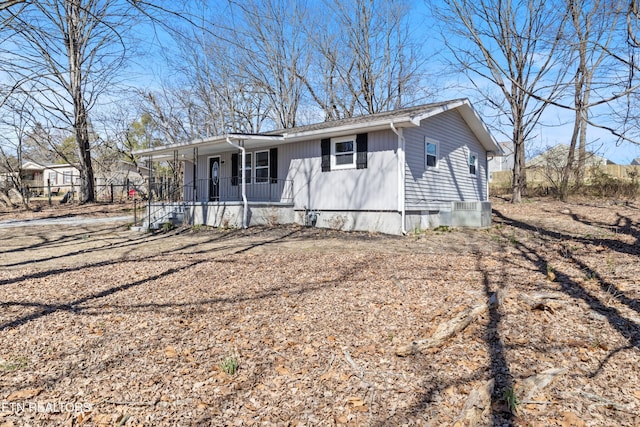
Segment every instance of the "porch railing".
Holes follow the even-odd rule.
[[[183,214],[184,204],[189,202],[206,203],[242,202],[242,187],[239,178],[222,178],[216,183],[209,179],[196,180],[182,186],[173,186],[166,191],[162,191],[152,186],[151,191],[151,197],[146,202],[148,206],[146,214],[135,220],[135,226],[140,223],[159,224],[168,221],[177,214]],[[246,184],[247,202],[293,203],[293,181],[284,179],[273,179],[269,178],[267,182],[252,182]],[[159,205],[152,205],[159,201]],[[168,206],[163,202],[169,202]]]
[[[154,197],[155,201],[212,202],[235,202],[242,201],[242,186],[239,178],[220,178],[216,184],[210,179],[202,179],[196,180],[184,186],[175,193],[167,195],[167,198],[159,197]],[[293,181],[284,179],[273,179],[269,178],[262,182],[251,182],[246,184],[246,193],[247,201],[252,202],[274,202],[289,203],[293,201]],[[179,195],[180,200],[176,200],[176,195]]]

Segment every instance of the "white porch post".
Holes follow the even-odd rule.
[[[246,156],[246,151],[243,145],[238,144],[234,144],[227,135],[226,140],[227,143],[241,151],[241,169],[242,167],[241,176],[242,181],[241,185],[243,204],[243,228],[247,228],[248,212],[248,203],[246,195],[246,170],[245,166]]]
[[[397,129],[392,121],[391,126],[392,131],[398,136],[397,161],[398,175],[398,209],[401,215],[401,230],[402,234],[407,234],[406,225],[406,210],[405,199],[406,195],[405,186],[406,173],[405,164],[405,141],[402,128]]]

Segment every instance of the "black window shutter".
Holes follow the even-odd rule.
[[[239,167],[238,153],[233,153],[231,156],[231,183],[234,187],[238,185],[238,165]]]
[[[321,139],[321,153],[322,157],[321,164],[322,172],[330,171],[331,166],[330,143],[330,139]]]
[[[269,170],[270,168],[269,174],[271,179],[271,183],[277,183],[278,177],[278,170],[277,155],[278,149],[276,148],[271,148],[269,154]]]
[[[368,139],[368,134],[358,134],[356,137],[356,152],[357,150],[356,165],[357,169],[362,169],[367,168]]]

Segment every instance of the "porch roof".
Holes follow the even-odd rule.
[[[359,132],[367,132],[397,128],[420,126],[421,121],[449,110],[457,110],[475,135],[488,152],[495,154],[501,153],[500,147],[467,99],[459,99],[450,101],[423,105],[385,112],[319,123],[287,129],[282,129],[260,134],[234,133],[195,140],[189,143],[176,144],[136,151],[133,153],[145,157],[152,157],[157,160],[172,158],[176,152],[180,160],[189,160],[193,158],[194,148],[198,148],[198,155],[207,155],[216,154],[233,150],[228,141],[237,142],[242,141],[246,149],[250,150],[313,139],[328,138],[347,135]]]

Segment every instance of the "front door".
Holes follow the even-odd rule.
[[[219,201],[219,192],[220,184],[219,180],[220,172],[220,157],[210,157],[209,160],[209,201]]]

